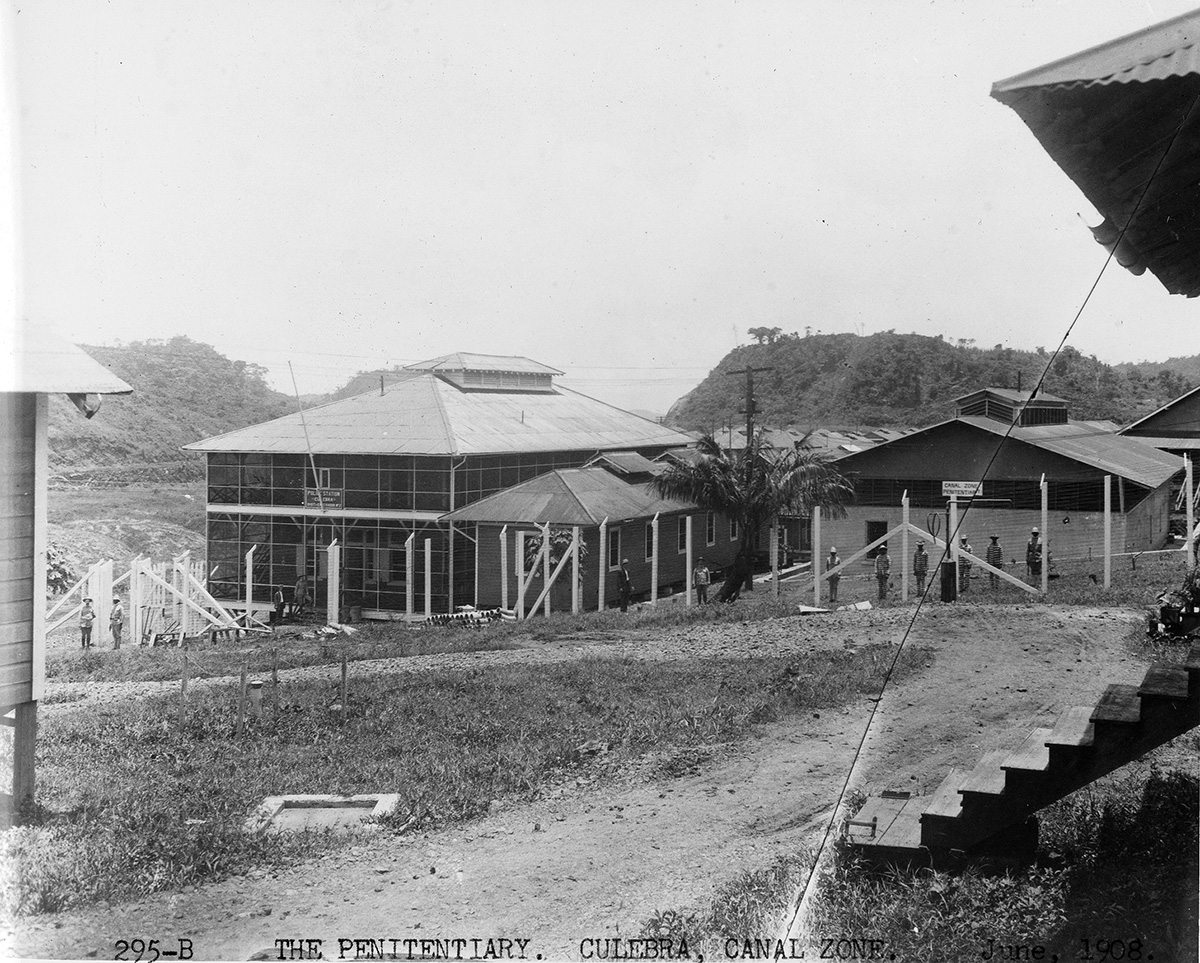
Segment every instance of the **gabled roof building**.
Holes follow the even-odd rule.
[[[846,519],[828,523],[824,538],[845,550],[868,544],[899,523],[901,498],[907,492],[914,523],[924,525],[930,513],[943,512],[948,501],[946,482],[969,483],[982,479],[982,488],[963,529],[981,550],[989,534],[1000,534],[1007,550],[1019,557],[1014,539],[1023,539],[1040,521],[1042,476],[1047,481],[1049,514],[1055,523],[1053,551],[1060,557],[1097,548],[1102,518],[1105,475],[1112,475],[1114,552],[1135,551],[1159,547],[1169,534],[1170,484],[1184,466],[1181,459],[1139,439],[1114,432],[1110,423],[1072,420],[1065,399],[989,387],[958,398],[956,417],[839,459],[837,465],[854,483],[857,498]]]
[[[303,574],[318,598],[324,598],[328,546],[336,538],[342,549],[341,585],[345,602],[384,617],[404,609],[407,584],[425,585],[424,553],[418,550],[413,573],[406,570],[404,546],[410,535],[432,540],[433,611],[442,613],[475,600],[475,543],[469,531],[447,517],[453,511],[557,469],[578,468],[600,456],[635,468],[694,441],[689,436],[564,387],[555,380],[562,372],[527,358],[458,353],[410,365],[399,380],[372,391],[194,443],[186,448],[207,453],[209,568],[212,594],[231,601],[243,597],[245,552],[257,545],[252,576],[254,605],[267,608],[274,584],[288,591]]]
[[[1197,387],[1122,429],[1120,434],[1140,440],[1162,450],[1178,454],[1190,453],[1194,460],[1200,449],[1200,387]]]

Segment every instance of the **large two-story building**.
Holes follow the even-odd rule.
[[[403,611],[410,579],[422,599],[425,581],[424,540],[431,539],[433,612],[447,612],[476,599],[476,527],[446,519],[452,511],[555,470],[580,468],[603,453],[632,452],[651,460],[692,443],[691,437],[564,387],[555,380],[562,372],[526,358],[458,353],[409,366],[401,379],[376,390],[188,445],[206,455],[209,589],[218,599],[244,599],[245,555],[254,546],[252,579],[254,607],[268,608],[273,584],[289,589],[304,574],[319,601],[325,598],[329,546],[335,538],[341,547],[342,603],[361,606],[368,617],[390,617]],[[416,533],[414,572],[407,571],[405,541]]]

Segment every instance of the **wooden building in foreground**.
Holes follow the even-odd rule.
[[[13,729],[12,792],[4,794],[3,819],[8,823],[33,796],[37,709],[44,688],[48,453],[48,405],[50,393],[66,393],[85,417],[91,417],[100,406],[100,395],[131,393],[131,388],[75,346],[48,335],[11,328],[2,332],[4,366],[0,371],[0,631],[0,718]]]

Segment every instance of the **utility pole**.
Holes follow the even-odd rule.
[[[774,371],[773,367],[755,367],[748,365],[746,369],[742,369],[726,372],[731,375],[738,375],[745,374],[746,378],[745,399],[745,407],[742,413],[746,414],[746,448],[750,447],[752,436],[754,416],[759,410],[754,399],[754,382],[753,377],[755,372],[763,372]]]

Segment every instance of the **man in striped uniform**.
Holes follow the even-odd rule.
[[[985,560],[987,564],[995,568],[1000,569],[1004,569],[1003,558],[1003,550],[999,543],[999,539],[998,535],[990,536],[991,541],[986,550],[985,556]],[[994,590],[998,587],[999,581],[999,577],[994,573],[989,572],[989,578],[990,588]]]

